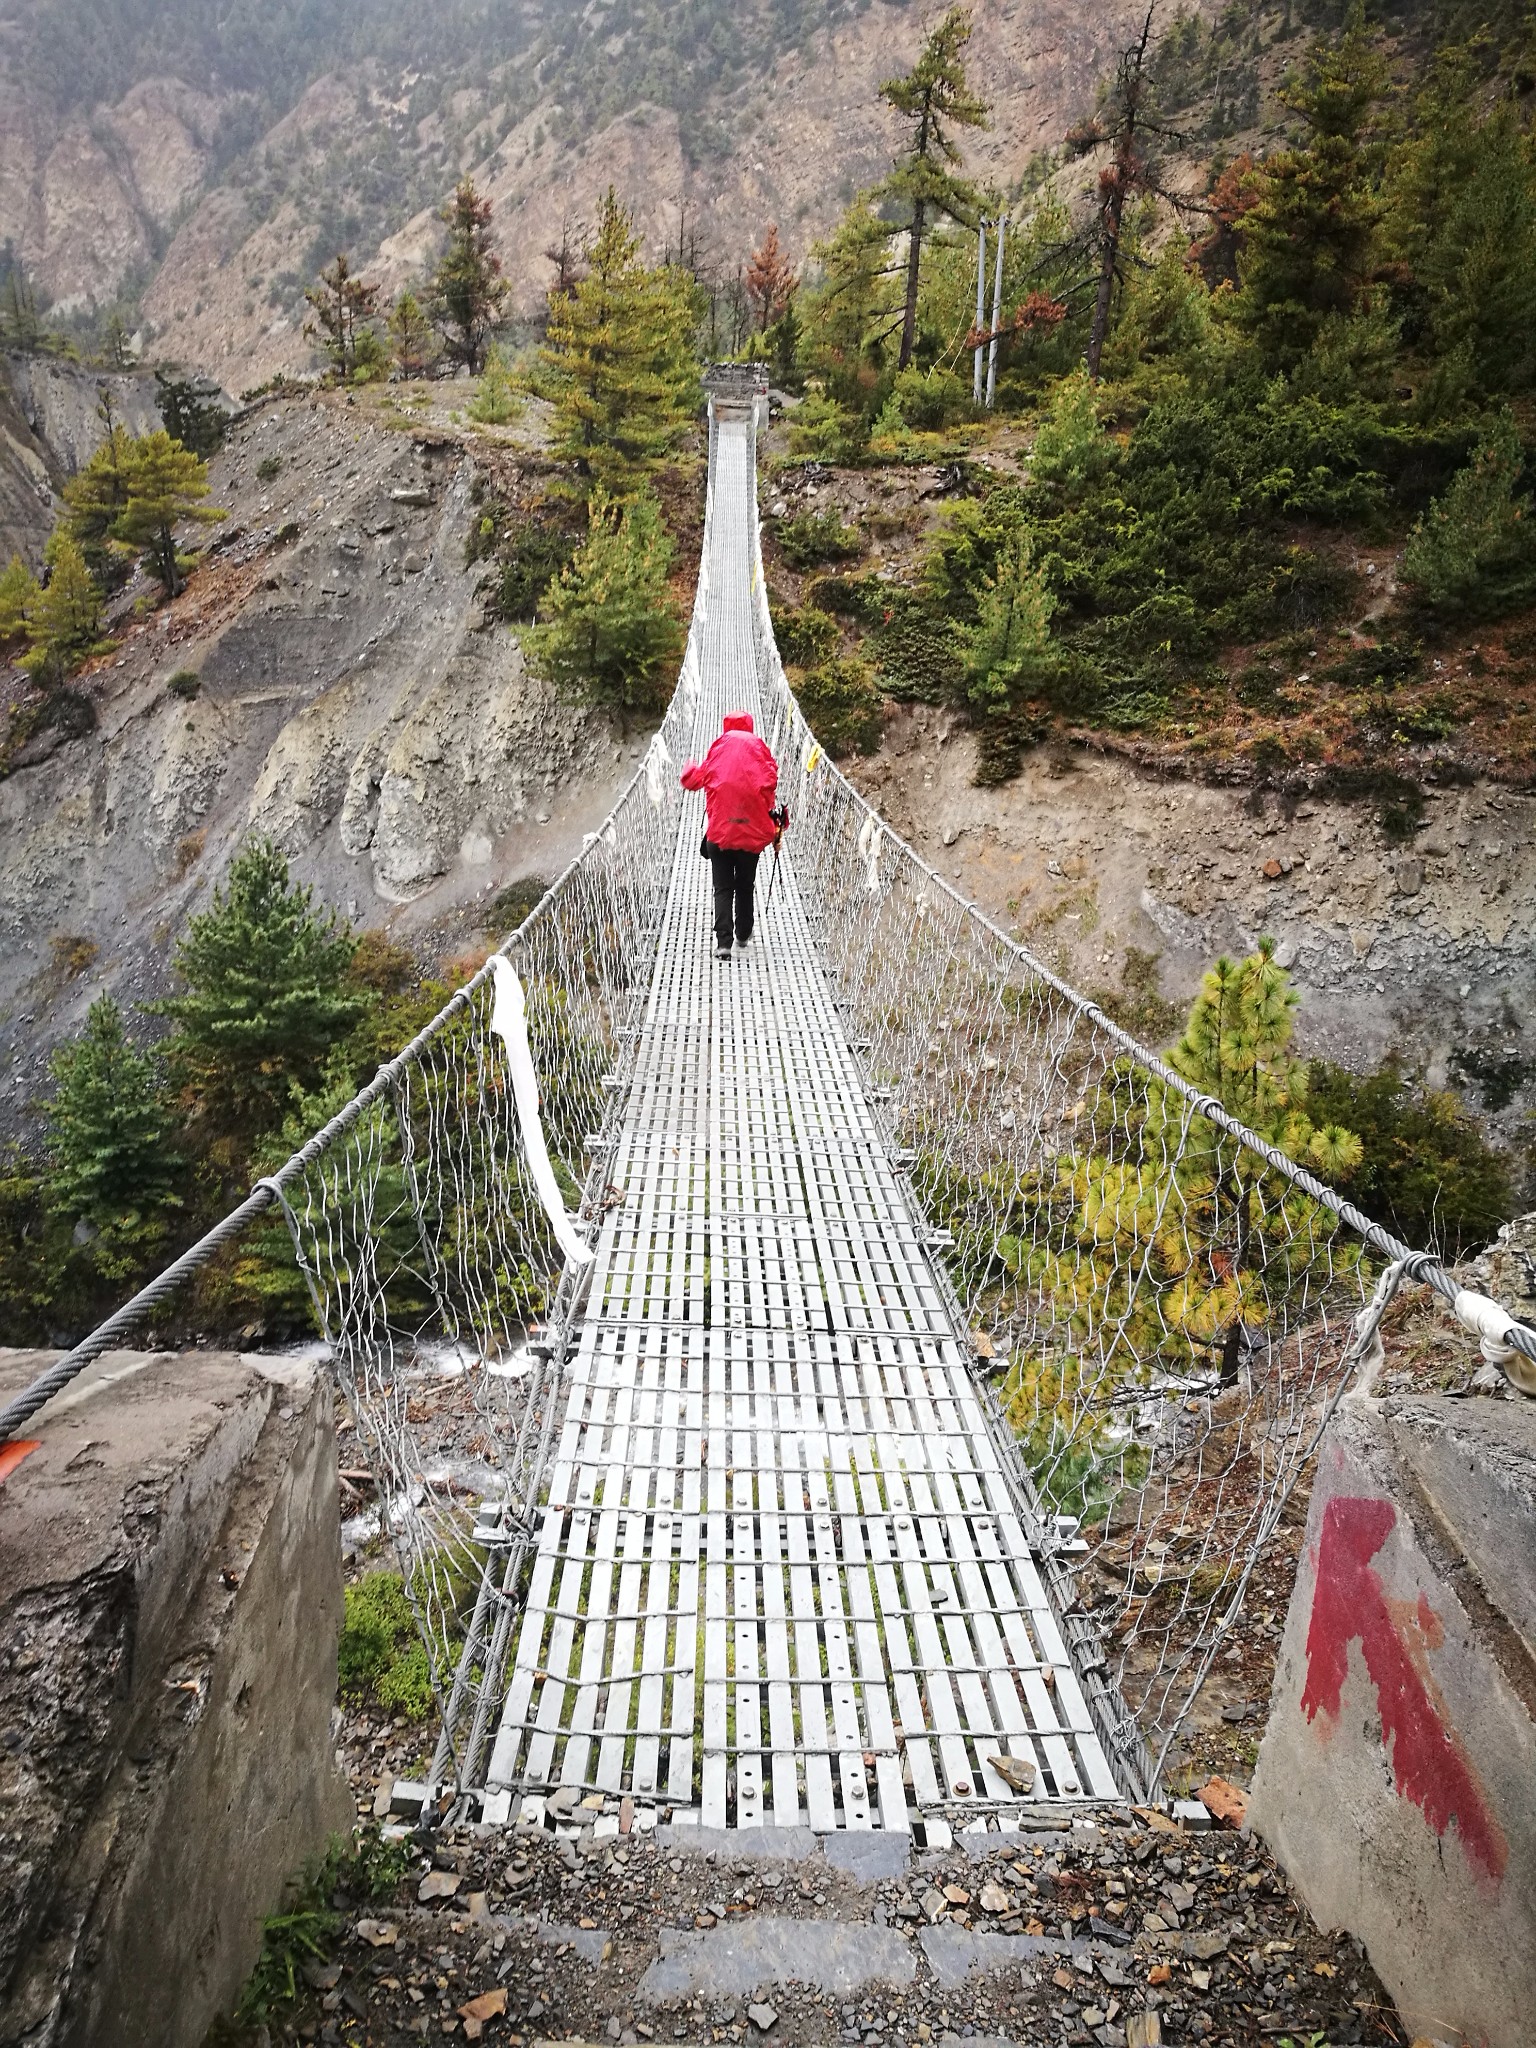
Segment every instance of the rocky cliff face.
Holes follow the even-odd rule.
[[[628,110],[573,134],[565,101],[575,59],[569,50],[498,63],[492,48],[473,79],[422,116],[415,111],[416,70],[395,75],[374,62],[320,77],[247,151],[217,155],[221,125],[248,114],[245,95],[198,91],[171,75],[143,79],[120,99],[58,119],[34,89],[0,80],[0,231],[62,307],[100,306],[144,280],[145,340],[157,353],[208,368],[237,390],[310,362],[301,289],[339,245],[390,292],[421,274],[436,249],[436,209],[457,176],[468,170],[495,201],[501,251],[523,309],[538,306],[552,273],[544,252],[567,220],[590,220],[600,193],[613,182],[656,253],[677,240],[680,214],[729,276],[773,218],[798,259],[855,192],[888,165],[897,131],[876,96],[879,81],[915,55],[932,10],[912,0],[888,0],[787,44],[767,75],[746,73],[682,117],[647,100],[625,50],[613,52],[614,91]],[[990,132],[967,139],[970,171],[1006,185],[1079,114],[1135,10],[1119,3],[1087,12],[1054,0],[985,0],[977,8],[970,72],[994,108]]]
[[[853,780],[940,874],[1084,991],[1121,992],[1131,951],[1156,957],[1155,986],[1182,1019],[1206,969],[1222,952],[1239,957],[1273,936],[1302,996],[1300,1049],[1364,1068],[1399,1050],[1440,1088],[1455,1079],[1455,1054],[1530,1060],[1536,1051],[1528,1024],[1536,994],[1536,798],[1488,784],[1430,793],[1431,821],[1411,847],[1394,847],[1362,808],[1316,800],[1286,815],[1272,802],[1257,813],[1244,792],[1189,783],[1161,783],[1108,756],[1033,752],[1018,780],[995,790],[974,787],[975,741],[950,715],[919,706],[896,712],[879,754],[852,767]],[[1516,1136],[1523,1111],[1517,1102],[1504,1121]]]
[[[249,834],[271,834],[330,902],[405,939],[526,873],[554,874],[605,813],[640,751],[594,716],[561,704],[526,669],[513,635],[485,622],[464,547],[472,510],[470,457],[454,437],[390,430],[338,398],[271,403],[244,418],[213,467],[213,500],[231,513],[184,597],[146,620],[123,619],[119,647],[76,683],[95,713],[95,730],[70,740],[53,731],[32,742],[0,785],[0,1124],[21,1119],[43,1078],[46,1048],[105,989],[132,1003],[163,989],[174,940]]]

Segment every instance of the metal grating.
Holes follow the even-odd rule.
[[[760,875],[758,936],[729,963],[713,959],[708,865],[699,858],[700,811],[684,805],[642,1029],[608,1171],[613,1199],[601,1227],[587,1307],[568,1362],[567,1399],[487,1778],[487,1813],[564,1784],[666,1804],[707,1824],[909,1829],[914,1813],[1006,1811],[1039,1799],[1116,1798],[1118,1789],[1073,1669],[1006,1459],[983,1408],[923,1226],[887,1153],[823,973],[788,851],[767,914],[768,861]],[[753,433],[720,408],[704,575],[694,745],[702,751],[730,708],[755,710]],[[1002,1755],[1029,1763],[1034,1783],[1021,1795],[988,1761]]]

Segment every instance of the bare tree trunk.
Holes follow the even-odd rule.
[[[897,369],[906,369],[911,359],[915,345],[920,269],[921,248],[925,225],[925,201],[919,197],[913,202],[913,217],[909,235],[909,249],[904,316]]]
[[[1153,19],[1154,8],[1149,6],[1137,43],[1120,55],[1117,78],[1119,109],[1113,134],[1114,156],[1111,179],[1101,211],[1101,272],[1085,362],[1090,378],[1097,382],[1118,269],[1119,249],[1125,203],[1143,170],[1136,157],[1136,138],[1143,97],[1145,66]]]
[[[1115,183],[1104,208],[1102,238],[1101,271],[1086,356],[1086,368],[1091,379],[1097,381],[1110,312],[1118,266],[1118,254],[1125,199],[1125,182],[1117,159]]]

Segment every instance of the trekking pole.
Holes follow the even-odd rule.
[[[774,864],[764,910],[765,921],[772,902],[779,869],[782,841],[788,822],[788,808],[772,812],[776,827],[773,845],[774,855]]]

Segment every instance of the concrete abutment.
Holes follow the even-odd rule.
[[[232,2007],[286,1879],[351,1822],[352,1805],[333,1758],[336,1654],[342,1607],[331,1387],[314,1366],[225,1354],[108,1354],[43,1411],[33,1429],[41,1443],[0,1487],[0,2045],[102,2048],[132,2039],[165,2048],[198,2048],[213,2018]],[[0,1393],[15,1393],[49,1360],[47,1354],[0,1351]]]
[[[1248,1813],[1321,1925],[1343,1927],[1361,1939],[1412,2036],[1461,2048],[1513,2048],[1530,2042],[1536,2005],[1536,1414],[1536,1401],[1405,1397],[1343,1402],[1321,1448],[1305,1544]]]

